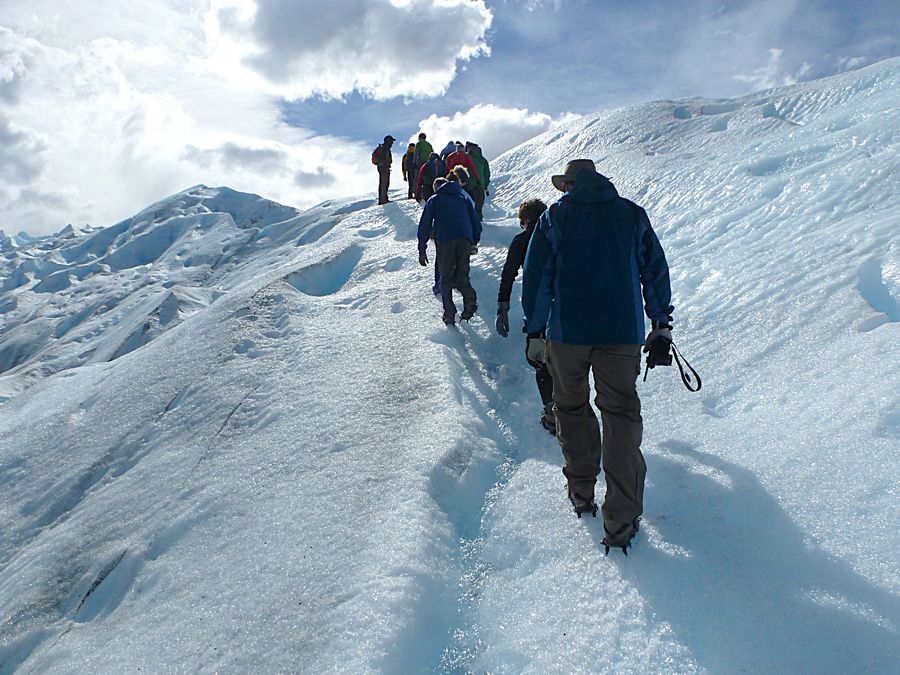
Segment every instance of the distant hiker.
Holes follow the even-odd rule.
[[[530,359],[546,361],[552,374],[558,439],[564,456],[569,498],[577,514],[597,511],[594,489],[602,458],[607,488],[602,510],[606,547],[621,547],[626,553],[643,511],[643,494],[646,466],[640,448],[642,433],[641,407],[635,384],[640,368],[641,344],[645,344],[641,301],[652,324],[645,348],[653,353],[668,352],[671,337],[671,294],[667,259],[644,209],[619,195],[609,179],[597,172],[591,159],[570,160],[563,174],[551,176],[554,187],[566,193],[541,216],[534,231],[524,263],[522,300]],[[589,401],[590,389],[588,379],[592,370],[596,392],[595,402],[601,413],[603,437]],[[540,336],[546,328],[546,341]]]
[[[456,151],[456,142],[451,141],[440,151],[439,155],[441,159],[446,161],[446,157],[450,154]]]
[[[389,135],[383,138],[383,143],[378,145],[372,154],[372,162],[377,167],[379,176],[378,199],[379,205],[388,203],[388,193],[392,160],[391,146],[396,139]]]
[[[418,141],[415,147],[417,165],[421,167],[428,159],[434,150],[430,142],[426,141],[426,134],[423,132],[418,134]]]
[[[407,152],[404,155],[402,161],[402,168],[403,180],[408,183],[408,199],[413,199],[415,196],[416,180],[418,175],[415,151],[415,144],[409,143]]]
[[[528,245],[538,219],[547,209],[547,205],[537,199],[522,201],[518,210],[519,224],[523,231],[515,236],[510,245],[502,272],[498,296],[498,306],[496,322],[496,330],[503,338],[509,335],[509,324],[508,313],[510,306],[510,298],[513,285],[518,273],[524,262]],[[527,353],[528,341],[526,338],[526,360],[535,370],[536,381],[543,406],[540,422],[552,434],[556,434],[556,423],[553,408],[553,380],[546,363],[530,358]],[[545,337],[545,330],[540,330],[540,338]]]
[[[457,142],[455,151],[449,154],[446,159],[447,172],[451,171],[457,166],[464,166],[473,180],[464,185],[471,196],[474,198],[472,191],[479,180],[479,176],[477,168],[471,158],[467,155],[461,142]]]
[[[477,297],[469,278],[469,259],[472,247],[479,242],[481,234],[481,222],[476,213],[471,199],[460,187],[455,174],[448,174],[448,183],[438,186],[433,196],[426,202],[418,228],[419,263],[425,267],[428,263],[426,253],[427,243],[433,230],[437,252],[436,261],[440,277],[444,324],[454,325],[457,308],[451,296],[454,286],[461,292],[464,305],[460,319],[469,320],[477,310]]]
[[[471,193],[473,197],[479,217],[483,217],[483,205],[487,194],[490,178],[490,170],[488,162],[483,156],[481,149],[477,144],[468,141],[465,146],[465,150],[467,154],[471,159],[477,171],[476,178],[473,182]]]
[[[434,194],[433,182],[438,178],[444,178],[447,172],[445,163],[436,153],[432,152],[429,158],[420,168],[417,183],[417,189],[416,193],[418,201],[425,201]]]

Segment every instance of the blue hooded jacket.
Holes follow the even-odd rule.
[[[456,183],[451,181],[441,186],[435,194],[427,200],[419,222],[418,233],[419,253],[424,254],[433,229],[436,242],[445,242],[460,238],[466,238],[474,244],[479,242],[482,230],[482,224],[476,213],[473,199]]]
[[[643,208],[619,196],[613,184],[604,176],[594,171],[583,170],[576,175],[575,185],[540,217],[528,247],[524,264],[522,303],[526,319],[525,333],[537,333],[546,327],[548,340],[578,345],[644,344],[645,339],[644,311],[651,320],[670,323],[673,310],[668,267],[664,252]]]

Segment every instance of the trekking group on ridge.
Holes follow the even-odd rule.
[[[418,142],[409,144],[401,160],[402,177],[407,184],[407,198],[424,202],[434,194],[434,181],[438,178],[444,178],[457,166],[464,166],[467,172],[461,184],[466,193],[472,198],[479,218],[483,217],[483,205],[487,195],[490,179],[490,166],[477,143],[452,141],[438,153],[434,149],[424,132],[418,134]],[[377,168],[379,176],[378,205],[389,203],[388,193],[392,163],[391,149],[396,139],[388,134],[372,153],[372,162]]]
[[[576,515],[599,512],[594,490],[601,467],[606,475],[606,491],[601,510],[606,551],[615,546],[626,552],[638,530],[642,513],[646,465],[640,449],[643,430],[640,401],[636,387],[642,351],[647,354],[647,368],[672,365],[672,312],[669,270],[665,254],[643,208],[619,195],[613,183],[588,158],[569,161],[562,174],[551,176],[552,183],[563,195],[549,207],[538,199],[523,200],[517,213],[522,231],[512,239],[502,271],[495,328],[500,337],[508,337],[511,291],[520,268],[523,272],[522,295],[526,361],[533,367],[542,404],[541,424],[556,436],[563,452],[567,494]],[[439,282],[445,324],[454,325],[457,308],[451,296],[455,287],[463,296],[462,320],[469,320],[477,309],[477,296],[469,278],[469,256],[476,252],[482,230],[480,205],[465,187],[479,169],[461,144],[452,143],[437,155],[427,145],[428,161],[419,167],[418,189],[409,193],[426,202],[418,228],[419,263],[427,266],[427,241],[434,239],[436,251],[436,289]],[[590,375],[594,383],[602,430],[590,401]],[[407,180],[415,163],[404,161]],[[426,177],[432,180],[430,192],[422,187]],[[645,314],[652,326],[645,338]],[[418,144],[409,148],[416,156]]]
[[[418,134],[418,142],[409,144],[401,162],[403,179],[407,182],[407,198],[425,204],[419,226],[419,261],[424,266],[428,265],[426,250],[428,241],[433,238],[437,246],[433,292],[441,297],[443,306],[443,320],[447,325],[455,324],[457,309],[452,297],[453,288],[457,289],[463,296],[462,320],[470,320],[477,310],[477,297],[469,279],[469,257],[476,252],[482,229],[483,208],[490,180],[490,166],[477,143],[451,141],[437,154],[424,132]],[[379,172],[379,204],[387,204],[391,162],[391,148],[395,139],[388,134],[372,153],[372,160]]]

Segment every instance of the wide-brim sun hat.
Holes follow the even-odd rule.
[[[554,186],[557,190],[565,192],[565,183],[575,181],[575,177],[579,171],[584,170],[597,171],[593,161],[589,159],[575,159],[567,163],[563,174],[559,175],[553,175],[551,179]]]

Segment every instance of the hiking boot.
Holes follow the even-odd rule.
[[[442,318],[442,319],[445,324],[446,325],[450,326],[451,325],[455,325],[455,315],[452,315],[444,314]]]
[[[573,506],[573,509],[579,519],[581,518],[583,513],[591,513],[593,517],[596,517],[598,507],[593,497],[586,499],[569,491],[567,486],[567,491],[568,497]]]
[[[612,533],[604,526],[605,535],[602,542],[605,548],[605,554],[608,555],[610,548],[621,548],[624,554],[627,555],[627,550],[631,545],[632,540],[639,530],[640,526],[640,517],[636,517],[634,521],[620,526]]]
[[[465,307],[463,311],[460,316],[461,320],[469,321],[473,317],[477,310],[477,305],[472,305],[468,307]]]
[[[545,405],[540,421],[543,427],[555,436],[556,434],[556,420],[553,408],[554,402],[551,401]]]

